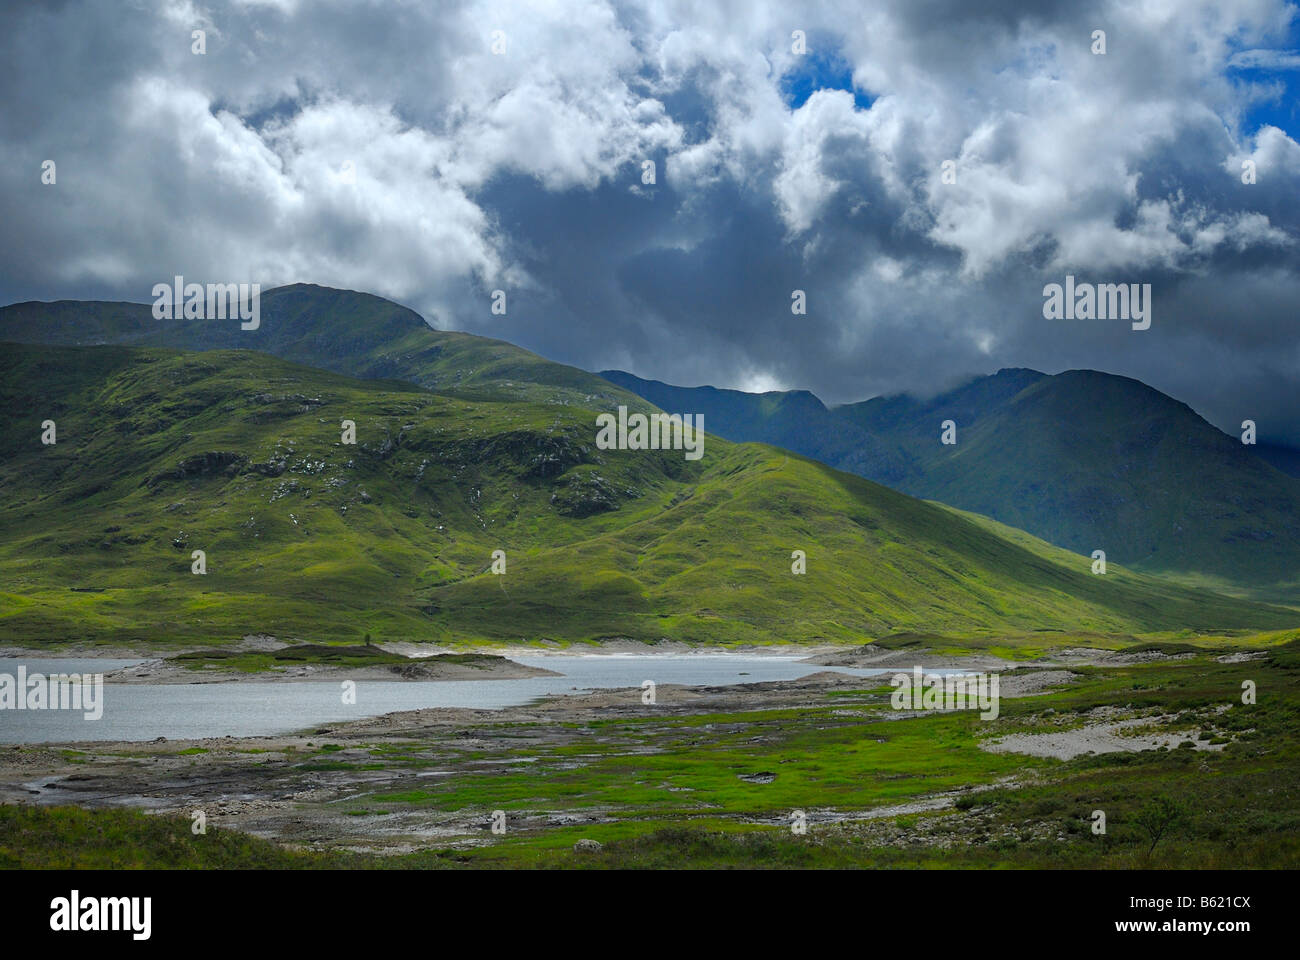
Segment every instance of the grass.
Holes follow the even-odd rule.
[[[883,723],[836,721],[824,711],[692,717],[689,726],[710,730],[708,744],[679,741],[661,757],[628,756],[625,741],[572,775],[582,786],[539,776],[531,788],[558,806],[595,800],[615,813],[615,821],[562,830],[527,831],[469,856],[480,866],[718,867],[735,866],[874,867],[1295,868],[1300,862],[1300,670],[1295,663],[1300,642],[1293,640],[1262,662],[1223,665],[1204,653],[1191,660],[1080,670],[1082,680],[1048,695],[1003,701],[1003,714],[991,732],[969,714],[951,713]],[[1228,736],[1229,744],[1221,753],[1180,749],[1086,756],[1060,761],[980,751],[977,739],[1012,729],[1060,728],[1057,720],[1105,707],[1155,710],[1171,717],[1167,730],[1194,723]],[[794,836],[787,827],[741,822],[769,813],[780,817],[795,809],[865,810],[938,790],[972,788],[982,784],[994,789],[963,793],[953,809],[873,821],[811,825],[807,837]],[[1154,847],[1143,823],[1150,809],[1174,802],[1183,812]],[[664,784],[693,789],[696,810],[686,811],[660,791]],[[755,787],[735,778],[736,771],[780,770],[773,783]],[[1253,678],[1269,700],[1253,706],[1240,703],[1241,681]],[[464,787],[448,785],[448,794],[423,800],[453,805],[477,802]],[[569,848],[580,835],[606,842],[603,852],[576,857]],[[1105,810],[1107,833],[1092,833],[1093,810]],[[623,784],[606,776],[619,763],[630,763]],[[510,810],[509,789],[493,793],[499,805]],[[666,728],[651,739],[665,747],[674,734]]]
[[[414,662],[435,662],[457,656],[448,655],[417,661],[403,655],[387,652],[376,646],[346,645],[299,644],[271,651],[253,652],[225,649],[209,649],[179,654],[169,659],[191,670],[204,670],[212,668],[251,673],[266,672],[291,664],[312,664],[355,667],[408,664]]]
[[[156,817],[129,810],[84,810],[74,807],[39,807],[0,805],[0,869],[286,869],[346,867],[356,865],[356,859],[345,855],[295,852],[269,841],[232,831],[209,828],[204,836],[192,833],[192,821],[182,817]]]
[[[1119,667],[1074,667],[1078,680],[1045,695],[1003,701],[1000,719],[987,724],[966,712],[935,713],[903,720],[888,719],[887,696],[877,689],[841,690],[806,708],[637,716],[585,723],[564,743],[539,746],[540,725],[482,723],[470,728],[480,747],[465,753],[456,738],[389,742],[344,761],[339,743],[326,743],[296,763],[305,771],[414,770],[434,764],[457,773],[402,792],[357,789],[346,814],[363,819],[401,812],[486,820],[492,810],[507,810],[507,834],[475,836],[481,845],[442,844],[397,857],[284,851],[251,838],[189,838],[188,822],[113,810],[96,812],[0,807],[0,862],[10,866],[348,866],[375,868],[979,868],[1188,869],[1295,868],[1300,864],[1300,640],[1292,639],[1258,662],[1220,663],[1214,653]],[[985,751],[978,744],[988,736],[1066,729],[1084,722],[1100,707],[1148,717],[1160,729],[1211,733],[1227,742],[1223,751],[1164,750],[1079,756],[1069,762]],[[871,812],[942,793],[956,800],[947,808],[865,819]],[[1177,809],[1153,844],[1151,811]],[[807,835],[795,835],[788,824],[795,809],[810,817]],[[455,756],[502,761],[528,756],[530,763],[464,765]],[[1258,704],[1239,702],[1243,679],[1258,684]],[[544,821],[557,813],[587,818],[587,822],[554,826]],[[598,853],[573,851],[579,838],[603,843]],[[1093,833],[1094,811],[1105,813],[1106,833]],[[740,779],[761,771],[776,774],[767,784]],[[827,811],[859,818],[828,823]]]
[[[64,643],[115,644],[161,652],[261,633],[323,645],[402,640],[461,646],[537,643],[584,644],[614,638],[706,644],[906,642],[907,636],[949,637],[951,646],[1032,653],[1060,645],[1075,635],[1101,636],[1105,645],[1204,633],[1290,627],[1300,613],[1173,586],[1111,565],[1107,576],[1091,576],[1089,559],[771,448],[709,439],[703,460],[691,463],[674,451],[598,451],[592,411],[565,404],[468,399],[391,381],[354,380],[245,350],[188,354],[158,349],[13,347],[0,358],[0,392],[8,409],[34,411],[1,439],[0,641],[55,648]],[[49,416],[59,425],[56,446],[39,444],[39,422]],[[357,422],[357,446],[341,445],[339,423]],[[793,549],[808,552],[808,574],[791,574]],[[506,575],[489,572],[495,549],[507,553]],[[206,575],[191,574],[192,551],[205,551]]]
[[[1032,733],[1083,726],[1096,708],[1114,708],[1224,750],[1183,749],[1050,760],[980,750],[990,728],[964,713],[888,720],[881,686],[841,691],[798,709],[632,716],[556,727],[556,743],[526,725],[474,725],[463,747],[425,740],[376,746],[354,761],[337,745],[247,753],[305,775],[420,770],[466,758],[496,762],[395,789],[360,790],[347,813],[359,817],[404,812],[480,817],[502,808],[517,819],[505,838],[387,858],[287,848],[224,830],[194,837],[188,819],[68,808],[0,807],[0,865],[12,867],[600,867],[869,866],[1296,867],[1300,706],[1296,608],[1262,605],[1137,574],[1112,561],[1105,576],[1092,576],[1090,560],[980,516],[911,498],[775,448],[710,439],[698,463],[670,451],[597,451],[593,414],[639,400],[599,379],[495,341],[428,330],[413,313],[375,299],[296,286],[265,294],[263,334],[248,341],[212,325],[153,328],[146,305],[26,305],[0,311],[0,330],[19,339],[38,315],[43,336],[129,341],[139,347],[7,346],[0,354],[0,401],[17,414],[0,437],[0,641],[56,651],[70,644],[155,650],[199,670],[211,666],[258,672],[294,663],[389,664],[407,660],[361,642],[420,641],[464,649],[443,659],[475,667],[485,651],[520,642],[579,649],[614,638],[707,645],[873,643],[887,649],[956,655],[986,653],[1024,661],[1074,645],[1158,656],[1125,667],[1079,668],[1071,686],[1005,704],[996,731]],[[954,807],[870,820],[865,814],[940,793],[956,794]],[[791,810],[834,811],[860,818],[790,834]],[[276,652],[237,652],[223,645],[248,634],[277,636],[289,644]],[[591,816],[585,825],[542,827],[529,818],[542,811]],[[1266,652],[1267,660],[1221,664],[1219,653]],[[58,444],[39,443],[42,420],[57,421]],[[571,845],[586,837],[605,844],[599,853],[575,854]],[[1258,683],[1258,704],[1240,703],[1242,681]],[[794,549],[807,551],[807,575],[790,573]],[[94,767],[89,749],[65,752],[66,762]],[[341,444],[341,421],[357,423],[357,445]],[[214,349],[190,354],[156,345],[165,334],[177,345]],[[489,572],[494,550],[507,553],[506,575]],[[1095,809],[1107,812],[1107,834],[1090,832]],[[206,575],[191,574],[192,551],[205,551]],[[212,762],[201,748],[186,748],[187,764]],[[993,441],[970,432],[963,451]],[[322,341],[351,347],[322,357]],[[228,348],[249,345],[287,358]]]

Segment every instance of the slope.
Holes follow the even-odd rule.
[[[735,442],[761,442],[779,446],[841,469],[893,485],[907,477],[906,460],[865,428],[852,423],[825,407],[817,397],[808,391],[774,391],[760,394],[710,387],[683,388],[651,380],[645,380],[620,370],[605,370],[599,376],[639,396],[665,411],[702,414],[710,431]]]
[[[1216,589],[1291,602],[1300,596],[1300,481],[1273,467],[1262,454],[1219,431],[1185,405],[1135,380],[1093,371],[1070,371],[1053,376],[1025,369],[1006,369],[927,400],[901,394],[828,409],[810,394],[748,394],[704,388],[678,388],[608,370],[604,376],[654,402],[672,401],[675,409],[711,411],[710,428],[731,439],[770,441],[910,494],[981,513],[1080,554],[1102,548],[1111,561]],[[941,423],[951,418],[957,425],[957,445],[940,443]],[[798,396],[800,417],[784,419],[781,413]]]
[[[92,301],[23,302],[0,308],[0,341],[54,345],[88,345],[111,344],[197,350],[230,349],[258,350],[293,361],[357,377],[402,379],[432,389],[471,397],[526,400],[565,404],[625,404],[634,409],[650,409],[640,398],[580,369],[547,360],[506,342],[464,333],[433,330],[417,312],[374,295],[304,283],[270,289],[260,296],[259,328],[243,331],[238,320],[154,319],[152,304]]]
[[[591,413],[563,405],[464,399],[398,382],[349,378],[249,351],[186,353],[155,348],[6,346],[0,354],[0,399],[8,413],[0,454],[0,638],[7,642],[218,642],[253,633],[314,640],[399,639],[448,643],[670,638],[689,642],[858,641],[903,630],[1009,635],[1044,629],[1122,632],[1284,627],[1299,616],[1290,611],[1178,588],[1114,567],[1105,578],[1089,575],[1087,561],[1042,543],[1030,548],[945,509],[770,447],[709,438],[702,461],[686,461],[679,451],[599,451]],[[808,574],[791,574],[791,551],[807,551]],[[356,446],[341,443],[340,423],[356,422]],[[39,442],[45,419],[56,421],[57,444]],[[506,575],[489,572],[494,550],[506,552]],[[192,574],[192,551],[204,550],[207,574]]]
[[[1010,370],[924,403],[903,397],[857,404],[841,412],[906,451],[914,467],[901,487],[911,493],[984,514],[1081,554],[1102,548],[1109,558],[1146,571],[1247,588],[1263,595],[1288,595],[1300,569],[1300,483],[1273,468],[1249,448],[1210,425],[1187,406],[1133,379],[1078,369],[1049,377]],[[946,418],[958,422],[958,444],[939,444],[939,423]]]

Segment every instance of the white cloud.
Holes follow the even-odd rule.
[[[1239,69],[1300,70],[1300,54],[1294,51],[1272,50],[1249,50],[1233,54],[1228,61],[1228,66]]]

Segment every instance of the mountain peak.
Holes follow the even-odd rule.
[[[470,393],[480,398],[512,399],[603,408],[624,404],[643,411],[651,409],[638,396],[620,389],[590,373],[550,361],[504,341],[432,328],[417,311],[374,294],[307,283],[293,283],[261,292],[258,328],[245,331],[237,320],[156,319],[150,303],[67,301],[52,303],[31,302],[0,307],[0,341],[54,345],[113,345],[198,350],[254,350],[338,373],[369,379],[400,379],[445,392]]]
[[[1215,578],[1269,597],[1292,597],[1300,549],[1300,486],[1261,457],[1208,423],[1186,404],[1138,380],[1087,368],[1052,374],[1010,366],[932,397],[898,394],[833,408],[823,417],[801,416],[790,425],[763,408],[764,397],[750,395],[749,407],[719,405],[710,416],[710,430],[730,439],[771,442],[910,494],[988,516],[1085,555],[1103,548],[1111,560],[1157,573]],[[676,387],[675,404],[703,404],[706,394]],[[941,424],[950,419],[957,425],[956,444],[940,443]],[[659,403],[662,399],[630,381],[629,388]]]

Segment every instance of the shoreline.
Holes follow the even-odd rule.
[[[249,636],[229,647],[169,651],[167,657],[137,648],[115,648],[110,652],[77,649],[52,651],[0,646],[0,658],[103,660],[141,659],[140,663],[104,672],[104,683],[170,685],[183,684],[335,682],[340,680],[406,682],[453,682],[483,680],[507,680],[564,675],[544,667],[521,663],[518,659],[545,660],[551,658],[613,659],[652,658],[771,658],[833,668],[890,670],[910,670],[1006,673],[1120,661],[1115,652],[1098,649],[1060,651],[1066,654],[1029,661],[1011,660],[984,653],[936,654],[921,650],[890,650],[873,644],[800,646],[795,644],[709,647],[672,640],[652,644],[621,640],[602,645],[536,646],[518,645],[461,649],[402,642],[375,644],[382,652],[408,657],[406,662],[377,664],[339,664],[285,661],[261,670],[238,670],[211,664],[196,668],[175,659],[187,653],[218,649],[239,653],[271,653],[286,646],[267,636]],[[466,655],[483,658],[476,664],[457,663],[435,658]]]
[[[134,666],[118,669],[104,675],[104,683],[170,685],[235,683],[325,683],[346,680],[361,682],[460,682],[521,679],[561,675],[554,671],[526,665],[501,657],[500,662],[470,665],[443,662],[429,664],[414,660],[408,663],[361,666],[322,664],[287,664],[261,671],[242,671],[209,667],[196,669],[162,659],[145,661]]]
[[[832,692],[861,689],[864,679],[827,670],[792,680],[718,686],[659,685],[657,705],[646,706],[636,686],[555,694],[501,709],[433,707],[324,723],[281,734],[136,741],[72,741],[6,745],[0,749],[0,802],[106,808],[128,805],[153,813],[187,814],[197,807],[208,811],[210,823],[287,843],[304,843],[311,847],[362,848],[378,854],[403,854],[432,843],[474,848],[492,841],[482,809],[444,810],[399,801],[367,817],[353,815],[384,797],[434,789],[452,779],[478,774],[518,772],[542,756],[588,744],[590,724],[617,721],[676,724],[695,715],[817,708]],[[544,801],[519,812],[518,826],[533,828],[603,823],[608,813],[601,804],[571,812]],[[847,722],[912,721],[918,713],[891,711],[886,702],[844,705],[837,713]],[[838,817],[869,822],[902,811],[895,803],[873,809],[843,810]],[[428,760],[410,767],[400,763],[369,769],[374,760],[417,748]],[[906,802],[950,809],[959,793],[923,791]],[[1005,697],[1034,696],[1056,683],[1004,690]],[[516,736],[527,729],[528,755],[519,756]],[[755,814],[727,814],[736,823],[757,822]],[[577,767],[596,762],[587,745]],[[1024,680],[1042,680],[1044,671],[1027,671]]]
[[[589,656],[593,657],[616,656],[767,656],[800,658],[861,649],[860,644],[749,644],[722,646],[664,640],[648,643],[624,639],[612,639],[598,644],[592,643],[484,644],[453,646],[402,641],[376,641],[375,646],[383,651],[419,660],[446,654],[475,654],[506,657]],[[49,647],[24,644],[0,643],[0,658],[85,659],[161,659],[210,650],[244,653],[265,653],[310,641],[295,637],[281,639],[268,635],[246,635],[240,639],[223,643],[195,643],[162,649],[152,644],[94,644],[61,641]]]

